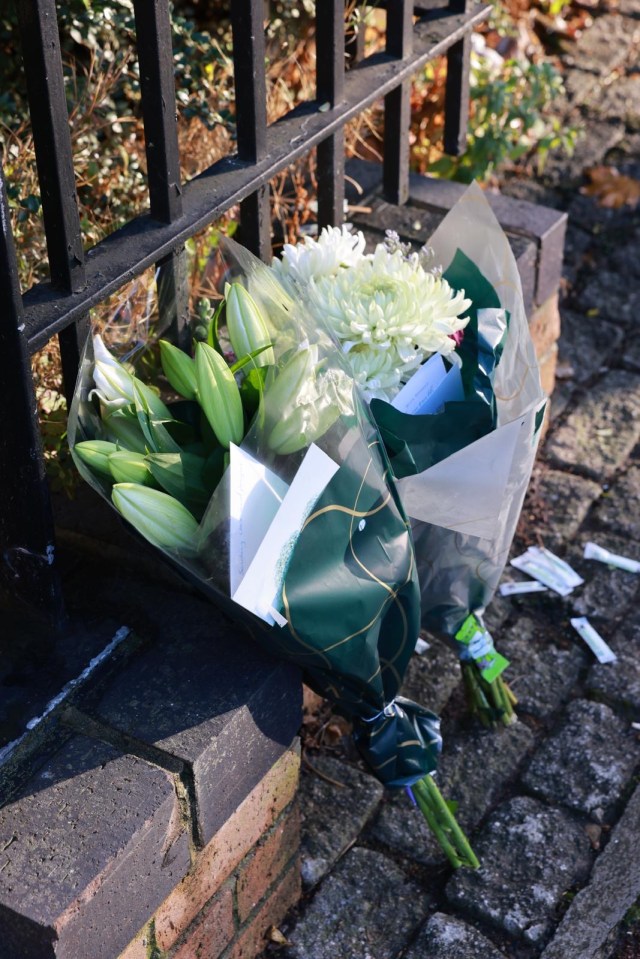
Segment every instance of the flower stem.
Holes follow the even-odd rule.
[[[480,864],[471,847],[465,835],[441,794],[431,775],[427,775],[413,785],[412,789],[425,818],[444,852],[455,869],[464,866],[471,868],[478,868]]]
[[[514,708],[518,700],[500,675],[491,683],[487,682],[482,676],[475,662],[464,662],[462,668],[466,693],[470,708],[486,728],[495,728],[499,723],[507,727],[517,719]]]

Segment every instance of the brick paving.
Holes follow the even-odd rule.
[[[640,345],[634,338],[640,306],[640,209],[606,210],[579,192],[585,166],[606,162],[640,179],[639,0],[624,0],[595,16],[595,24],[564,54],[568,93],[557,105],[563,119],[585,130],[574,157],[553,156],[538,182],[512,178],[503,189],[509,195],[569,211],[561,307],[560,378],[552,402],[551,421],[525,508],[521,545],[540,541],[572,562],[586,582],[565,600],[550,593],[498,599],[488,615],[496,641],[513,662],[508,675],[520,699],[519,724],[491,735],[474,729],[462,710],[458,671],[436,643],[410,668],[407,693],[442,712],[445,747],[440,780],[444,792],[459,803],[459,814],[483,862],[480,871],[452,873],[404,794],[382,794],[376,782],[344,760],[333,758],[316,773],[306,770],[302,794],[304,899],[282,926],[290,945],[269,948],[268,953],[292,959],[600,959],[629,959],[629,924],[640,901],[639,812],[640,742],[632,723],[640,719],[640,577],[581,559],[584,542],[594,540],[614,551],[640,558]],[[619,656],[615,664],[599,665],[568,624],[573,615],[588,615]],[[432,669],[443,671],[442,688],[435,690]]]

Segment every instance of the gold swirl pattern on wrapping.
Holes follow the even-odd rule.
[[[366,480],[367,475],[372,463],[370,459],[362,479],[353,508],[337,505],[329,505],[311,514],[307,519],[303,527],[304,530],[311,522],[327,512],[335,511],[349,514],[351,518],[349,539],[351,552],[355,561],[366,574],[390,594],[383,601],[372,619],[358,630],[322,650],[315,648],[301,638],[293,627],[291,613],[285,584],[283,584],[282,595],[285,614],[291,634],[296,641],[311,654],[320,657],[329,668],[331,662],[325,654],[346,643],[370,629],[374,625],[389,601],[395,602],[400,612],[403,625],[403,633],[401,642],[394,659],[401,655],[408,639],[408,625],[404,608],[398,598],[398,592],[405,587],[410,580],[413,572],[413,553],[411,553],[407,577],[398,589],[394,590],[380,579],[362,563],[355,553],[353,545],[353,530],[354,520],[369,517],[379,512],[386,507],[391,499],[391,495],[389,491],[381,504],[368,511],[357,510],[357,504]],[[368,445],[369,449],[379,444],[378,439]],[[376,677],[380,670],[379,666],[369,681]]]

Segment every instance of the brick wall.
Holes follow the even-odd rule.
[[[262,949],[267,928],[278,923],[299,895],[297,789],[299,762],[297,734],[301,718],[301,684],[298,670],[265,654],[212,606],[181,587],[148,583],[130,574],[123,551],[122,564],[92,570],[89,560],[79,568],[78,586],[95,620],[103,622],[116,596],[118,614],[135,629],[119,648],[119,655],[91,684],[78,688],[48,718],[40,747],[0,770],[0,959],[214,959],[251,959]]]
[[[121,954],[119,959],[186,959],[251,959],[264,948],[265,937],[270,927],[277,924],[300,895],[299,850],[300,826],[296,796],[300,753],[292,748],[279,760],[218,831],[205,848],[196,854],[192,867]]]

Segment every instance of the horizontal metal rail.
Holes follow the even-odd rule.
[[[332,135],[374,102],[398,87],[428,61],[446,52],[488,16],[491,7],[479,6],[467,13],[452,13],[444,8],[430,11],[428,20],[418,22],[414,27],[413,54],[402,61],[385,53],[377,53],[365,59],[345,75],[343,99],[332,108],[320,110],[325,104],[314,101],[301,105],[268,128],[266,154],[255,163],[244,162],[233,156],[223,159],[183,186],[183,213],[170,224],[160,224],[147,214],[139,216],[88,251],[85,259],[87,286],[80,292],[64,294],[45,282],[33,288],[24,297],[24,317],[30,352],[38,351],[54,333],[60,332],[110,295],[217,219],[232,206],[250,196],[295,160]]]

